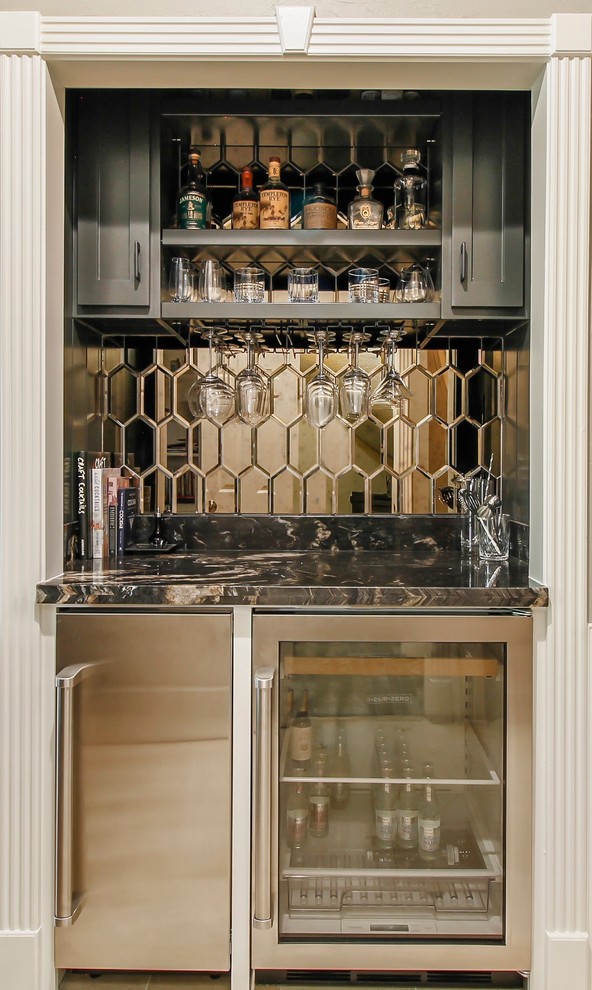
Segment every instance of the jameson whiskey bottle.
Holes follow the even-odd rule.
[[[269,161],[269,169],[268,182],[261,186],[259,196],[260,211],[259,216],[259,225],[261,229],[290,229],[290,193],[287,187],[280,181],[280,157],[271,157]]]
[[[205,187],[205,175],[201,163],[201,152],[192,146],[185,169],[186,182],[179,190],[177,197],[177,224],[180,229],[203,229],[207,228],[210,209],[208,194]]]
[[[257,229],[259,225],[259,198],[253,187],[253,169],[246,167],[241,170],[240,189],[233,199],[232,206],[232,219],[231,224],[233,229]]]
[[[303,229],[335,229],[337,225],[337,206],[335,201],[327,190],[324,183],[314,183],[312,190],[305,199],[303,210]]]
[[[290,747],[289,754],[291,759],[297,764],[308,764],[311,758],[312,752],[312,742],[313,734],[312,725],[308,711],[308,691],[304,690],[301,707],[294,718],[290,728]]]

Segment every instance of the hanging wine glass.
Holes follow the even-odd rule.
[[[368,413],[370,394],[370,377],[359,366],[359,346],[370,339],[370,335],[362,331],[351,331],[345,338],[349,343],[353,356],[352,365],[342,378],[339,390],[339,408],[341,417],[353,427],[367,418]]]
[[[311,426],[321,429],[333,420],[337,412],[338,396],[337,389],[332,379],[324,370],[325,347],[334,339],[334,334],[324,330],[314,331],[313,338],[319,352],[319,373],[307,386],[305,394],[305,413]]]
[[[405,331],[401,328],[392,327],[382,334],[382,342],[386,357],[386,373],[372,395],[370,404],[387,404],[394,407],[401,406],[402,400],[412,398],[412,393],[395,368],[395,358],[398,343],[404,335]]]
[[[256,427],[269,417],[270,403],[270,390],[268,377],[256,366],[256,347],[262,336],[251,331],[247,331],[241,334],[247,348],[247,366],[238,375],[236,381],[236,394],[237,414],[240,420],[251,427]]]
[[[209,352],[209,372],[198,384],[197,399],[198,414],[220,427],[230,420],[235,414],[235,395],[233,387],[213,372],[214,368],[218,365],[220,348],[226,338],[223,332],[215,329],[204,330],[203,336],[208,340]]]

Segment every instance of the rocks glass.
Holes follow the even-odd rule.
[[[265,294],[265,277],[263,271],[253,266],[236,269],[234,273],[234,300],[239,303],[260,303],[264,302]]]
[[[288,273],[288,297],[290,302],[299,303],[314,303],[318,302],[318,272],[311,268],[295,268]]]
[[[352,303],[375,303],[379,301],[379,293],[378,270],[370,268],[353,268],[348,275],[348,283],[349,301]]]

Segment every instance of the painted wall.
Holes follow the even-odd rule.
[[[314,4],[317,17],[369,17],[432,18],[483,17],[493,13],[487,4],[473,0],[365,0],[316,0]],[[0,10],[39,10],[43,15],[102,16],[163,16],[164,10],[162,0],[103,0],[99,3],[93,0],[28,0],[4,0],[0,5]],[[496,0],[495,16],[501,18],[545,18],[554,13],[590,13],[590,0]],[[215,16],[274,16],[275,0],[249,0],[249,4],[235,0],[216,0]],[[211,16],[214,12],[209,0],[170,0],[166,5],[166,16]],[[290,4],[296,6],[308,4],[312,0],[289,0]]]

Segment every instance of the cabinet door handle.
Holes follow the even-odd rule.
[[[135,281],[139,283],[141,279],[141,267],[140,262],[141,246],[139,241],[135,239],[134,244],[134,277]]]
[[[461,242],[460,255],[460,279],[461,285],[465,283],[467,275],[467,245],[465,241]]]
[[[74,837],[73,804],[74,740],[73,735],[74,689],[88,674],[93,665],[81,663],[64,668],[56,678],[56,776],[55,885],[55,923],[57,927],[73,925],[81,908],[80,898],[75,898],[73,892],[73,853]]]
[[[272,819],[271,804],[272,778],[272,693],[275,670],[269,666],[256,671],[254,680],[256,709],[255,722],[255,880],[254,912],[253,927],[257,929],[268,929],[272,927],[271,889],[271,823]]]

